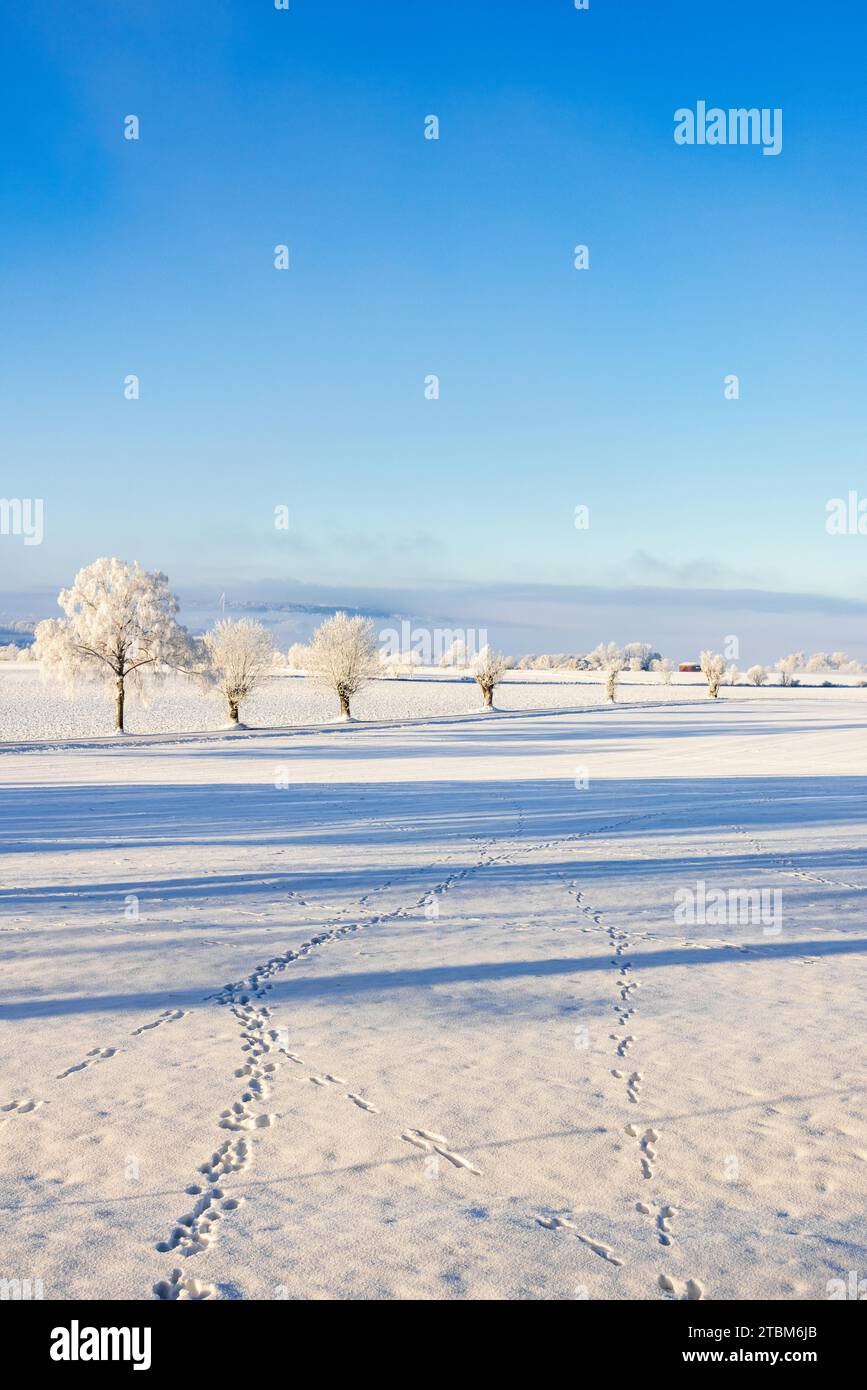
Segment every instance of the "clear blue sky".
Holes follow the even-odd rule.
[[[177,584],[232,588],[290,578],[345,588],[488,583],[745,587],[862,597],[867,537],[827,537],[824,502],[855,487],[867,496],[865,409],[865,10],[858,4],[596,0],[582,13],[568,0],[291,0],[288,13],[263,0],[17,5],[4,0],[0,126],[2,142],[2,495],[44,497],[47,535],[39,547],[0,537],[0,591],[66,581],[96,554],[115,553],[166,570]],[[672,113],[701,99],[716,105],[783,108],[783,153],[771,159],[754,147],[677,147]],[[273,269],[274,244],[290,245],[291,270]],[[590,271],[572,268],[572,247],[590,245]],[[273,507],[290,506],[290,533],[274,531]],[[741,400],[723,399],[725,374],[740,375]],[[591,530],[575,532],[575,504],[590,505]],[[123,399],[126,374],[141,377],[141,400]],[[123,118],[140,117],[141,140],[123,140]],[[423,378],[439,374],[441,399],[424,400]],[[423,139],[424,116],[440,117],[440,141]]]

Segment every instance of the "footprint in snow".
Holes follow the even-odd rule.
[[[13,1100],[0,1105],[0,1113],[15,1114],[28,1114],[33,1112],[48,1102],[42,1099],[37,1099],[32,1098],[25,1100]]]
[[[78,1063],[70,1066],[63,1072],[58,1075],[57,1079],[63,1079],[74,1073],[80,1072],[101,1061],[109,1059],[117,1054],[118,1049],[114,1047],[92,1048],[86,1055],[85,1059]]]
[[[377,1107],[357,1094],[351,1093],[347,1093],[347,1098],[351,1100],[356,1106],[365,1111],[376,1114],[380,1113]]]
[[[617,1267],[622,1267],[624,1261],[612,1253],[611,1248],[601,1242],[583,1234],[577,1229],[574,1221],[566,1217],[550,1216],[552,1217],[536,1217],[537,1224],[547,1229],[556,1231],[562,1229],[574,1231],[576,1238],[598,1256]]]
[[[156,1019],[137,1028],[132,1032],[131,1036],[138,1036],[145,1032],[161,1026],[164,1024],[176,1021],[185,1016],[188,1011],[178,1008],[164,1011]]]
[[[428,1153],[435,1152],[454,1166],[465,1169],[477,1176],[481,1176],[481,1170],[473,1164],[470,1160],[450,1149],[446,1138],[421,1129],[408,1129],[400,1135],[404,1140]]]
[[[677,1280],[666,1274],[660,1274],[658,1281],[660,1289],[678,1299],[690,1301],[698,1301],[704,1298],[704,1288],[698,1280],[694,1279],[687,1280],[685,1285],[681,1285]]]

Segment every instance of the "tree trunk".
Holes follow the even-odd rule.
[[[337,691],[340,704],[340,711],[341,717],[350,718],[350,710],[349,699],[346,693],[342,690]]]
[[[116,681],[116,731],[124,732],[124,702],[125,696],[123,676],[117,676]]]
[[[493,708],[493,686],[482,686],[483,699],[485,708]]]
[[[239,722],[239,701],[228,696],[228,704],[230,720],[236,724]]]

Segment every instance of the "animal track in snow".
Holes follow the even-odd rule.
[[[578,1230],[573,1219],[554,1215],[550,1217],[536,1217],[537,1224],[547,1229],[556,1230],[565,1229],[574,1231],[576,1238],[603,1259],[620,1268],[624,1263],[622,1259],[614,1255],[610,1247],[583,1234]]]
[[[445,1159],[454,1166],[465,1169],[477,1176],[481,1176],[481,1170],[468,1159],[452,1150],[448,1146],[448,1140],[443,1136],[419,1129],[412,1128],[404,1131],[401,1136],[404,1140],[428,1153],[435,1152]]]
[[[627,1027],[636,1011],[633,998],[641,983],[632,977],[634,966],[632,961],[624,958],[632,945],[631,934],[613,925],[605,925],[602,911],[592,909],[583,902],[583,894],[574,882],[568,886],[582,912],[591,916],[594,924],[605,932],[610,946],[614,953],[610,963],[618,972],[618,987],[619,1003],[612,1005],[621,1028]],[[627,1098],[631,1104],[639,1104],[643,1074],[636,1070],[627,1076],[624,1070],[614,1067],[610,1071],[614,1077],[625,1081]],[[636,1035],[632,1032],[624,1034],[612,1033],[608,1036],[616,1043],[616,1056],[623,1060],[636,1041]],[[643,1150],[642,1157],[642,1170],[645,1177],[649,1177],[653,1174],[650,1158]]]
[[[211,1158],[201,1165],[198,1171],[202,1173],[210,1183],[218,1183],[233,1173],[242,1171],[248,1166],[250,1159],[250,1145],[243,1137],[235,1140],[226,1140],[212,1153]]]
[[[690,1279],[683,1285],[672,1277],[664,1273],[659,1275],[658,1284],[660,1289],[676,1298],[683,1300],[696,1301],[703,1299],[704,1295],[704,1288],[698,1280]]]
[[[353,1093],[347,1093],[347,1098],[360,1108],[371,1113],[378,1114],[380,1113],[377,1107],[357,1094]]]
[[[668,1204],[656,1206],[655,1221],[659,1243],[665,1246],[670,1246],[674,1239],[670,1220],[678,1214],[678,1209]],[[654,1207],[640,1200],[636,1205],[636,1210],[645,1215],[654,1215]]]
[[[89,1051],[81,1061],[71,1065],[64,1071],[58,1074],[57,1079],[64,1079],[75,1073],[79,1073],[100,1062],[111,1059],[120,1053],[121,1049],[117,1047],[95,1047]],[[154,1020],[134,1029],[130,1036],[135,1037],[161,1026],[166,1023],[174,1022],[185,1016],[188,1011],[178,1008],[164,1011]]]
[[[197,1182],[186,1188],[187,1193],[198,1198],[192,1209],[177,1220],[168,1240],[159,1242],[156,1248],[162,1253],[178,1250],[186,1257],[195,1256],[210,1247],[219,1232],[221,1222],[227,1214],[238,1209],[243,1199],[225,1195],[224,1183],[234,1175],[244,1170],[250,1162],[251,1146],[243,1132],[269,1128],[277,1116],[250,1108],[268,1098],[278,1065],[267,1058],[269,1053],[278,1050],[279,1033],[270,1027],[270,1009],[254,1007],[247,994],[222,998],[221,1003],[231,1004],[231,1011],[239,1025],[240,1047],[246,1058],[235,1070],[235,1076],[242,1084],[241,1097],[222,1111],[217,1121],[218,1126],[236,1136],[225,1140],[198,1169],[210,1186],[204,1192]],[[170,1279],[154,1285],[155,1297],[164,1299],[217,1297],[217,1290],[193,1280],[183,1279],[176,1270]]]
[[[118,1054],[118,1049],[114,1047],[99,1048],[97,1047],[89,1051],[81,1062],[71,1065],[64,1071],[58,1074],[57,1079],[63,1079],[74,1073],[80,1072],[101,1061],[107,1060]]]
[[[625,1127],[626,1133],[632,1137],[638,1139],[641,1156],[642,1176],[647,1179],[653,1176],[653,1163],[657,1157],[655,1146],[659,1138],[659,1132],[653,1128],[648,1128],[642,1135],[637,1125],[629,1123]]]
[[[229,1008],[237,1023],[242,1060],[234,1075],[242,1083],[241,1096],[219,1114],[217,1126],[233,1134],[216,1148],[199,1170],[209,1186],[204,1192],[198,1183],[190,1184],[187,1193],[198,1198],[192,1209],[176,1221],[170,1238],[156,1245],[161,1254],[178,1249],[186,1258],[201,1253],[215,1240],[225,1215],[237,1209],[243,1199],[224,1195],[225,1182],[248,1166],[253,1148],[245,1133],[270,1127],[277,1116],[252,1108],[267,1098],[279,1065],[268,1054],[283,1054],[300,1066],[304,1061],[280,1045],[280,1032],[271,1026],[271,1009],[256,1003],[270,987],[270,977],[324,942],[346,936],[358,929],[355,924],[348,924],[313,936],[296,950],[288,951],[256,967],[243,981],[225,984],[217,994],[208,997]],[[176,1269],[170,1278],[153,1286],[156,1298],[165,1299],[217,1297],[217,1289],[185,1278]],[[141,1032],[183,1016],[184,1010],[168,1010],[153,1022],[136,1031]],[[329,1072],[320,1079],[322,1085],[345,1085],[342,1079]]]
[[[636,1012],[635,997],[641,983],[633,977],[634,965],[628,957],[634,941],[647,939],[648,933],[628,933],[605,924],[603,913],[591,910],[582,900],[582,895],[574,883],[570,887],[582,912],[590,917],[595,927],[605,932],[612,955],[611,964],[617,972],[617,987],[619,1002],[612,1005],[621,1029],[629,1027]],[[665,1247],[672,1246],[674,1239],[672,1223],[679,1211],[672,1204],[637,1201],[634,1208],[640,1213],[653,1218],[658,1242]],[[643,1129],[638,1125],[632,1123],[625,1125],[626,1133],[638,1142],[642,1177],[646,1180],[653,1179],[659,1133],[654,1127]],[[640,1104],[643,1080],[642,1071],[613,1066],[610,1073],[617,1079],[625,1082],[628,1101],[634,1105]],[[703,1298],[704,1291],[698,1280],[690,1279],[683,1288],[667,1275],[660,1275],[659,1286],[672,1297],[694,1300]],[[596,1248],[596,1244],[576,1231],[575,1222],[566,1217],[551,1216],[537,1219],[541,1225],[554,1230],[564,1228],[575,1231],[576,1235],[592,1248]],[[616,1056],[623,1060],[637,1040],[634,1032],[609,1034],[616,1047]],[[597,1252],[612,1258],[607,1247],[602,1246]]]
[[[169,1023],[177,1021],[189,1012],[179,1008],[167,1010],[160,1014],[156,1019],[133,1030],[131,1036],[138,1036],[144,1033]]]
[[[835,888],[842,888],[859,892],[867,891],[867,886],[839,880],[833,880],[807,870],[796,868],[793,860],[784,854],[768,849],[765,845],[743,826],[734,825],[731,830],[747,839],[756,853],[775,860],[782,873],[787,876],[793,876],[801,880]],[[768,798],[759,798],[767,802]]]
[[[297,1065],[304,1066],[303,1059],[280,1044],[281,1032],[271,1026],[271,1009],[257,1003],[273,988],[271,978],[324,943],[337,941],[358,932],[364,924],[349,921],[316,934],[298,947],[276,955],[258,965],[240,981],[227,983],[208,998],[230,1009],[239,1026],[240,1051],[246,1056],[234,1074],[243,1085],[240,1097],[220,1113],[217,1124],[237,1137],[225,1140],[198,1169],[210,1186],[205,1192],[197,1182],[187,1187],[187,1193],[198,1198],[192,1209],[176,1221],[170,1238],[156,1245],[161,1254],[178,1249],[186,1256],[194,1256],[207,1248],[217,1236],[223,1216],[239,1207],[241,1199],[224,1196],[224,1182],[249,1164],[253,1146],[242,1133],[269,1127],[278,1116],[254,1110],[253,1106],[267,1098],[279,1064],[266,1058],[270,1052],[285,1056]],[[170,1278],[153,1285],[154,1295],[161,1300],[219,1297],[219,1290],[186,1278],[176,1269]],[[481,1171],[465,1157],[449,1149],[443,1136],[430,1136],[424,1131],[411,1131],[429,1152],[434,1150],[453,1165],[477,1174]],[[308,1078],[318,1086],[326,1088],[346,1086],[344,1078],[329,1072]],[[356,1092],[346,1092],[344,1096],[360,1109],[378,1115],[379,1108]],[[168,1010],[152,1023],[137,1030],[137,1034],[183,1016],[184,1010]],[[402,907],[370,918],[365,925],[375,925],[407,914]],[[482,864],[463,868],[438,888],[444,890]],[[418,902],[427,901],[427,893]]]
[[[434,1143],[447,1144],[446,1138],[427,1131],[414,1129],[408,1129],[400,1136],[406,1141],[427,1152],[431,1152]]]
[[[433,1147],[435,1152],[444,1158],[455,1167],[465,1169],[477,1176],[481,1176],[481,1170],[477,1167],[467,1158],[451,1150],[446,1147],[435,1144]]]
[[[157,1250],[164,1253],[178,1249],[185,1256],[198,1253],[207,1248],[215,1237],[217,1224],[222,1218],[223,1210],[235,1210],[238,1204],[237,1198],[231,1204],[223,1201],[223,1190],[218,1187],[213,1187],[200,1196],[191,1211],[179,1218],[169,1240],[157,1243]]]
[[[221,1004],[250,1004],[250,997],[263,998],[272,988],[271,979],[296,961],[309,955],[316,947],[341,940],[370,926],[403,918],[423,907],[432,894],[439,894],[449,891],[454,885],[493,861],[492,856],[482,847],[477,863],[463,866],[426,891],[410,907],[400,907],[371,916],[364,922],[346,922],[328,928],[312,936],[297,947],[275,955],[255,967],[251,973],[239,981],[226,983],[219,991],[207,997]],[[357,905],[364,909],[373,894],[373,890],[357,899]],[[392,880],[387,880],[374,891],[383,892],[392,886]],[[349,912],[349,907],[339,909],[338,916]]]
[[[270,1083],[276,1070],[276,1063],[265,1062],[260,1064],[248,1063],[239,1068],[235,1072],[235,1076],[244,1080],[246,1089],[241,1096],[241,1102],[249,1103],[255,1100],[265,1100],[270,1093]]]
[[[168,1280],[160,1281],[153,1286],[153,1292],[158,1299],[166,1301],[173,1300],[203,1300],[216,1297],[217,1291],[212,1285],[184,1275],[180,1269],[175,1269]]]
[[[18,1114],[30,1114],[48,1102],[43,1099],[29,1098],[25,1100],[13,1100],[0,1105],[0,1113],[11,1115]]]
[[[156,1247],[159,1252],[165,1253],[178,1249],[185,1257],[200,1253],[212,1243],[218,1232],[218,1226],[225,1213],[236,1210],[243,1199],[225,1196],[222,1183],[236,1173],[244,1171],[249,1162],[249,1145],[244,1138],[224,1141],[199,1168],[209,1185],[205,1192],[196,1182],[186,1188],[188,1195],[197,1196],[198,1200],[190,1211],[178,1219],[168,1240],[159,1242]],[[160,1296],[179,1297],[171,1293]]]
[[[218,1122],[218,1127],[235,1132],[265,1128],[269,1128],[277,1117],[271,1114],[263,1113],[256,1114],[248,1109],[242,1102],[234,1102],[231,1107],[221,1112]]]
[[[611,1075],[618,1079],[622,1079],[626,1080],[627,1090],[627,1098],[632,1103],[638,1103],[640,1099],[640,1089],[643,1078],[642,1074],[634,1070],[628,1078],[625,1072],[617,1068],[611,1068]]]

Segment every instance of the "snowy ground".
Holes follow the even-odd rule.
[[[83,683],[70,699],[53,678],[42,679],[38,664],[1,663],[0,668],[0,742],[30,739],[63,739],[99,736],[110,732],[115,721],[112,691]],[[482,705],[478,687],[468,675],[427,669],[410,677],[377,679],[353,700],[353,712],[362,720],[414,719],[471,713]],[[189,680],[173,679],[151,688],[145,704],[134,692],[127,698],[126,725],[130,733],[186,732],[223,729],[228,719],[225,704],[218,694],[205,692]],[[605,702],[604,680],[598,672],[550,671],[509,672],[497,690],[495,704],[503,710],[582,709]],[[337,713],[336,697],[315,688],[308,679],[282,669],[242,707],[242,718],[252,727],[269,728],[334,721]],[[619,680],[617,699],[620,703],[706,700],[706,682],[700,674],[674,673],[672,684],[666,686],[655,673],[624,673]],[[758,691],[745,683],[721,689],[721,699],[773,698],[773,685]],[[789,691],[789,698],[801,699],[826,677],[812,674],[802,676],[803,689]],[[842,695],[862,677],[833,673],[830,677]]]
[[[51,681],[42,680],[38,665],[0,664],[0,741],[40,738],[92,737],[112,731],[115,705],[110,690],[82,684],[71,699]],[[372,683],[353,700],[353,713],[363,720],[400,719],[471,713],[483,703],[476,683],[467,675],[429,671],[409,678],[383,678]],[[128,702],[126,725],[130,733],[177,732],[223,729],[228,721],[225,703],[217,693],[205,692],[189,680],[173,679],[151,688],[146,704],[134,694]],[[282,670],[242,706],[242,717],[248,725],[263,728],[334,721],[338,712],[336,697],[313,686],[305,677]],[[604,702],[604,687],[599,673],[514,673],[498,688],[496,704],[502,709],[573,708]],[[706,692],[702,677],[680,676],[680,688],[663,686],[655,676],[631,673],[623,678],[619,692],[623,701],[699,697]]]
[[[668,692],[666,704],[543,714],[513,713],[375,727],[62,746],[4,752],[0,1116],[0,1278],[42,1279],[45,1298],[142,1298],[209,1293],[221,1298],[680,1298],[694,1279],[708,1298],[825,1299],[829,1279],[867,1275],[864,1043],[867,999],[864,919],[867,690],[735,692],[719,703]],[[696,887],[782,890],[782,927],[675,924],[674,893]]]

